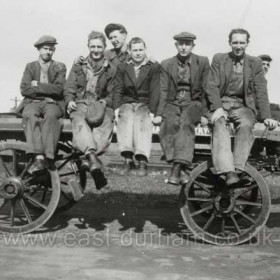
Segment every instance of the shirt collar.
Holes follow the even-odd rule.
[[[139,67],[140,69],[140,67],[145,65],[149,63],[150,62],[151,62],[146,56],[144,60],[140,65],[136,65],[131,58],[125,63],[130,64],[131,64],[136,67]]]
[[[50,64],[52,60],[51,60],[47,62],[45,62],[39,55],[38,62],[41,64],[46,65],[50,65]]]
[[[179,60],[178,55],[176,56],[178,61],[178,64],[181,66],[185,66],[186,65],[190,66],[191,64],[191,59],[192,55],[190,54],[188,58],[187,58],[185,62],[180,61],[180,58]]]

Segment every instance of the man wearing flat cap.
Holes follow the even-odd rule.
[[[189,172],[192,167],[195,139],[195,126],[200,120],[203,112],[204,94],[204,90],[209,69],[209,62],[207,57],[195,55],[192,51],[195,45],[194,42],[196,36],[188,32],[183,32],[174,36],[176,48],[178,52],[176,56],[165,60],[161,63],[160,86],[160,99],[156,114],[153,123],[156,125],[161,124],[160,133],[160,140],[167,162],[173,164],[170,176],[168,182],[175,185],[182,184],[186,184],[189,180]]]
[[[64,111],[63,89],[66,78],[66,68],[64,64],[53,60],[52,59],[57,41],[53,36],[44,35],[33,45],[39,50],[39,56],[38,60],[27,64],[21,82],[20,89],[24,99],[17,109],[17,113],[22,113],[23,121],[23,125],[26,137],[27,145],[27,153],[32,155],[35,160],[34,164],[29,169],[30,172],[35,172],[46,167],[55,168],[53,161],[61,130],[61,124],[59,120],[63,115]]]
[[[265,54],[261,54],[263,55],[260,55],[257,57],[261,58],[262,62],[263,70],[265,75],[267,74],[270,68],[270,64],[272,60],[272,59],[269,55]]]
[[[115,67],[105,58],[104,53],[106,46],[106,38],[104,34],[93,30],[88,37],[88,44],[89,54],[83,63],[73,65],[66,82],[64,90],[64,95],[67,108],[72,123],[73,137],[73,145],[80,151],[85,154],[85,159],[82,163],[81,168],[90,172],[95,182],[97,190],[107,185],[107,181],[102,170],[102,164],[98,156],[102,154],[110,144],[113,133],[114,119],[114,113],[112,107],[112,99],[113,77],[115,74]]]
[[[109,23],[105,28],[105,33],[107,37],[110,41],[113,46],[113,48],[109,50],[105,51],[105,55],[109,62],[113,64],[115,66],[122,62],[126,62],[129,58],[128,46],[126,40],[127,36],[127,32],[126,28],[122,25],[117,23]]]
[[[232,30],[229,34],[229,44],[232,50],[227,53],[221,53],[214,55],[207,82],[206,93],[210,106],[210,113],[212,113],[211,122],[213,124],[212,153],[213,163],[216,173],[220,175],[224,180],[228,187],[233,187],[242,183],[241,178],[243,172],[254,141],[253,132],[253,128],[258,113],[264,124],[270,128],[276,127],[278,123],[272,119],[269,104],[266,83],[262,67],[262,63],[260,58],[250,56],[244,52],[249,44],[250,35],[248,31],[240,28]],[[233,122],[235,129],[235,135],[233,152],[231,148],[231,138],[226,125],[228,121]]]

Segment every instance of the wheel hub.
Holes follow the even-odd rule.
[[[22,182],[17,178],[8,178],[1,184],[0,189],[0,197],[2,198],[11,199],[23,194],[24,190],[24,186]]]
[[[219,194],[215,199],[215,207],[219,212],[224,213],[228,213],[233,210],[233,209],[235,205],[235,201],[233,197],[229,194]]]

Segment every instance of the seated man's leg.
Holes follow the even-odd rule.
[[[62,127],[62,125],[59,120],[62,116],[63,115],[60,108],[57,104],[49,103],[45,103],[42,109],[43,111],[43,116],[44,116],[41,124],[42,130],[42,139],[44,148],[44,152],[45,156],[49,159],[54,159],[56,150],[57,144],[59,140]]]
[[[231,140],[229,132],[227,128],[226,127],[226,122],[225,118],[221,117],[213,124],[212,153],[213,164],[216,172],[217,174],[221,174],[235,171],[233,154],[231,148]]]
[[[150,156],[151,150],[152,141],[153,125],[151,120],[150,111],[146,104],[139,103],[135,108],[135,112],[133,132],[133,141],[135,149],[135,157],[139,162],[138,176],[143,176],[147,175],[147,163]]]
[[[134,112],[134,108],[136,104],[126,103],[128,104],[123,104],[120,108],[119,112],[119,116],[117,124],[117,136],[119,148],[121,152],[121,155],[124,157],[125,161],[125,173],[128,173],[130,171],[134,164],[133,163],[134,147],[133,142],[133,134]]]
[[[42,141],[41,128],[41,124],[40,126],[41,120],[40,116],[41,114],[41,108],[39,104],[40,103],[31,102],[33,103],[26,104],[24,108],[22,116],[23,116],[23,126],[25,133],[27,144],[27,153],[36,154],[44,154],[44,149]]]
[[[253,131],[254,123],[256,122],[256,118],[255,113],[251,109],[247,107],[243,107],[238,109],[232,110],[231,114],[230,114],[236,126],[236,133],[234,143],[234,153],[233,151],[235,168],[239,170],[244,170],[245,165],[247,161],[254,141]]]
[[[174,163],[180,164],[181,169],[184,173],[181,177],[181,183],[184,184],[188,182],[189,178],[188,174],[193,158],[195,143],[195,126],[199,121],[201,117],[202,113],[202,109],[198,104],[192,103],[187,106],[182,108],[182,112],[180,122],[180,128],[176,138],[174,142]]]
[[[159,135],[162,148],[167,162],[173,163],[171,174],[168,180],[168,183],[177,185],[180,181],[181,168],[179,163],[174,162],[174,152],[175,140],[178,136],[180,128],[180,124],[181,110],[179,106],[170,103],[166,105],[163,114],[163,122],[162,122]]]
[[[92,137],[95,143],[96,147],[96,154],[100,154],[104,153],[109,146],[111,142],[113,134],[114,122],[114,114],[113,109],[106,107],[105,115],[101,125],[92,129]]]
[[[73,144],[75,148],[84,153],[88,153],[88,150],[92,150],[96,151],[97,149],[95,141],[93,139],[92,135],[92,131],[88,124],[86,120],[87,105],[83,104],[77,104],[77,110],[72,112],[70,115],[71,123],[72,123],[73,139]]]

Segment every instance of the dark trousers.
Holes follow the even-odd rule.
[[[193,102],[186,106],[182,106],[174,104],[168,103],[165,108],[163,114],[163,123],[162,123],[159,136],[160,136],[161,145],[165,155],[167,162],[173,162],[185,164],[189,164],[193,161],[193,157],[195,142],[195,126],[200,120],[202,113],[202,109],[199,103]]]
[[[62,126],[59,120],[60,117],[62,117],[62,112],[58,105],[54,103],[49,103],[45,101],[37,101],[25,105],[22,116],[23,116],[23,125],[25,133],[27,144],[27,153],[38,154],[44,154],[48,158],[53,159],[54,157]]]

